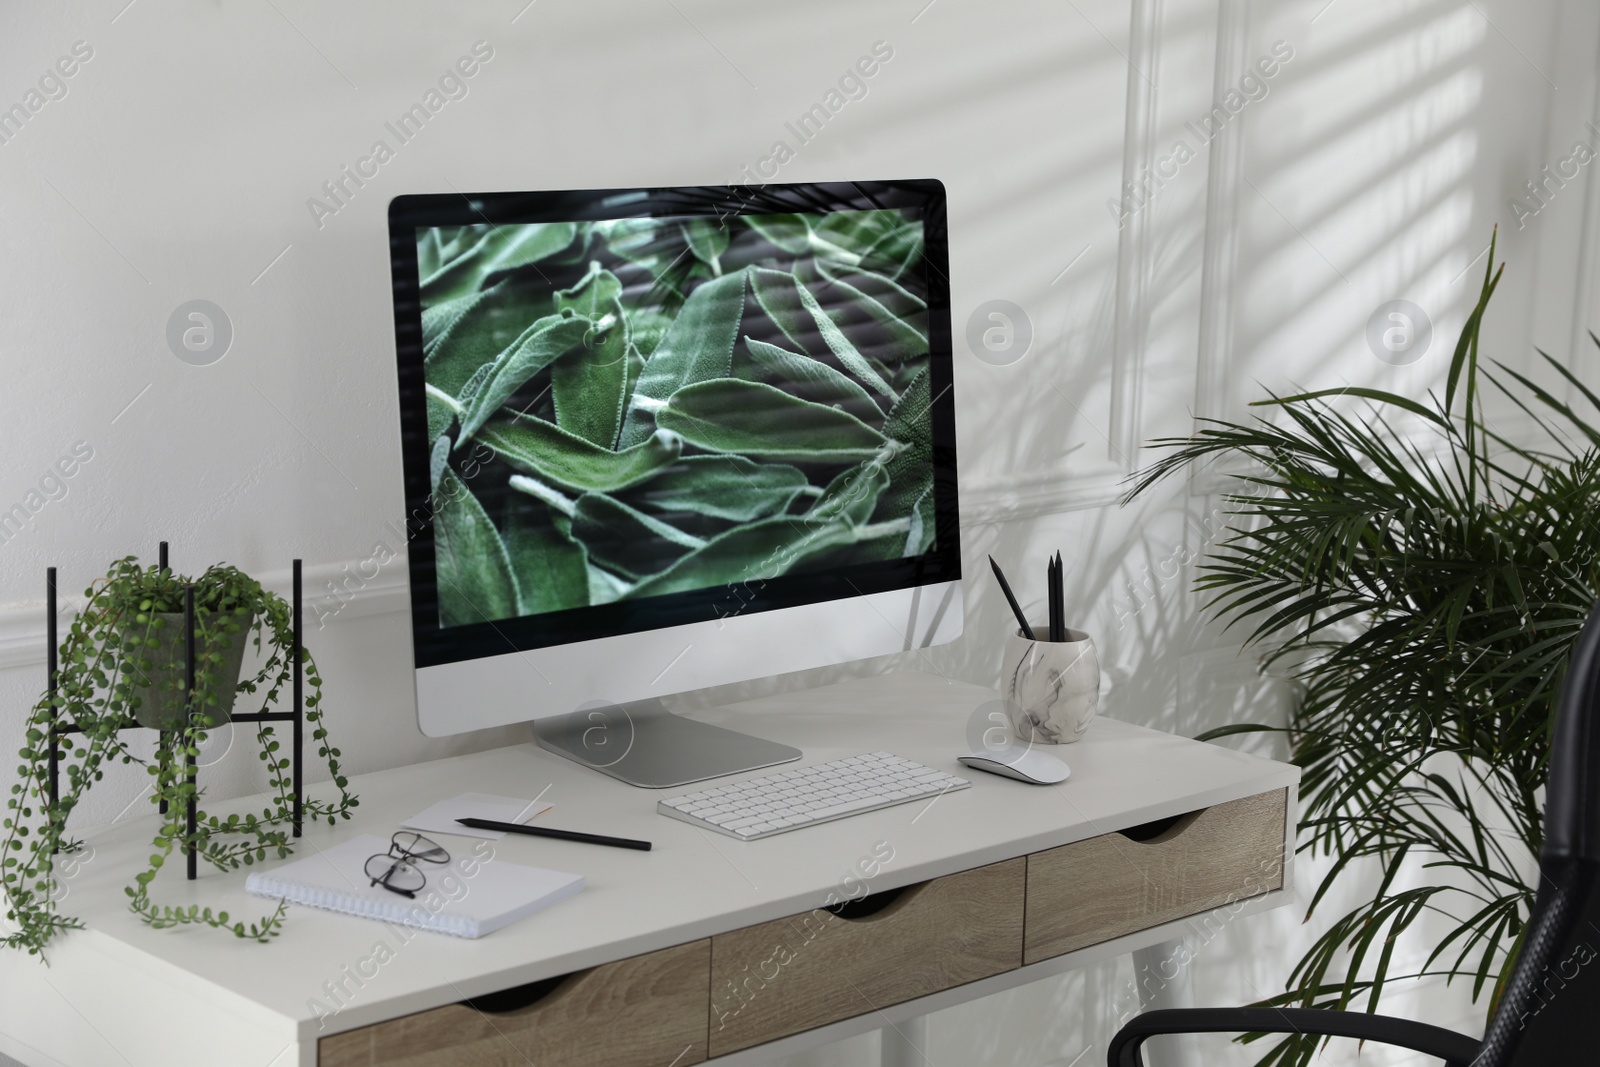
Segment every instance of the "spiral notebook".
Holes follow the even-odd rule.
[[[582,891],[586,882],[582,875],[509,863],[496,856],[492,842],[478,841],[451,849],[449,864],[423,865],[428,881],[413,899],[370,884],[363,867],[370,856],[387,852],[391,842],[373,835],[364,835],[279,868],[250,874],[245,887],[251,894],[466,938],[479,938]]]

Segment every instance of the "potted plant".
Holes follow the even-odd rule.
[[[100,611],[113,621],[131,683],[130,709],[138,724],[162,731],[180,728],[188,714],[184,584],[167,571],[136,569],[106,587]],[[260,585],[232,568],[213,568],[196,585],[197,700],[213,728],[228,721],[255,618],[249,604]]]
[[[1266,664],[1287,674],[1301,692],[1287,725],[1235,724],[1201,737],[1283,730],[1303,771],[1299,850],[1333,859],[1311,898],[1308,919],[1368,859],[1382,871],[1378,888],[1332,923],[1295,967],[1275,1005],[1375,1009],[1388,982],[1427,975],[1470,981],[1472,998],[1495,1000],[1515,958],[1535,894],[1551,719],[1572,644],[1600,587],[1600,430],[1545,387],[1504,366],[1480,367],[1479,330],[1497,281],[1492,246],[1480,296],[1454,350],[1444,395],[1421,400],[1360,387],[1260,400],[1283,418],[1239,423],[1208,419],[1193,437],[1155,442],[1175,449],[1135,477],[1130,500],[1164,477],[1210,460],[1228,460],[1230,528],[1201,565],[1196,584],[1213,616],[1244,628]],[[1525,412],[1542,442],[1503,436],[1483,420],[1480,376]],[[1404,935],[1423,937],[1422,917],[1444,920],[1419,969],[1397,968],[1396,943]],[[1271,1049],[1261,1064],[1308,1064],[1317,1041],[1293,1036]],[[1567,368],[1545,355],[1548,364],[1591,406],[1600,399]]]
[[[172,851],[195,848],[199,856],[223,871],[291,852],[288,827],[293,817],[291,768],[270,723],[258,723],[256,734],[274,798],[261,815],[215,817],[197,809],[194,833],[186,825],[187,803],[203,793],[187,779],[186,759],[197,756],[211,729],[228,721],[237,695],[260,695],[262,711],[270,709],[291,676],[296,647],[289,604],[235,567],[215,564],[197,578],[185,578],[129,558],[119,560],[85,592],[87,602],[60,645],[56,690],[41,697],[28,718],[19,782],[12,789],[0,847],[0,884],[12,929],[0,943],[40,955],[54,935],[82,923],[58,911],[57,855],[82,847],[65,833],[69,814],[110,763],[143,764],[155,783],[149,800],[163,812],[149,864],[127,888],[131,908],[153,927],[204,924],[263,942],[280,931],[285,906],[250,924],[207,909],[160,906],[150,899],[150,884]],[[302,650],[306,724],[339,794],[336,801],[303,800],[305,818],[348,819],[356,804],[323,721],[321,678],[308,651]],[[49,730],[56,721],[73,724],[82,732],[57,738],[62,787],[55,807],[49,806]],[[184,590],[192,584],[196,608],[196,673],[193,694],[187,691]],[[161,730],[154,755],[148,759],[133,754],[120,732],[138,724]],[[241,678],[242,659],[250,646],[263,658],[255,672]]]

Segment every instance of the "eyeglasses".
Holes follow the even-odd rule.
[[[381,887],[412,899],[426,885],[426,877],[418,863],[444,864],[450,861],[449,853],[435,842],[415,832],[401,831],[392,836],[389,852],[368,857],[364,869],[372,884]]]

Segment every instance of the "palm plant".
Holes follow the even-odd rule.
[[[1470,980],[1472,999],[1494,1002],[1516,956],[1534,896],[1551,721],[1571,646],[1600,587],[1596,570],[1600,504],[1600,431],[1545,387],[1497,362],[1480,369],[1478,331],[1499,278],[1492,245],[1480,296],[1454,350],[1443,400],[1430,392],[1426,402],[1360,387],[1260,400],[1282,415],[1281,423],[1209,420],[1193,437],[1154,442],[1175,449],[1135,476],[1126,503],[1165,477],[1206,461],[1227,460],[1229,529],[1204,562],[1196,582],[1208,614],[1249,631],[1247,639],[1301,691],[1287,725],[1235,724],[1201,736],[1284,731],[1303,773],[1299,851],[1334,859],[1312,895],[1306,919],[1370,860],[1382,871],[1376,891],[1333,922],[1292,970],[1286,992],[1266,1004],[1375,1010],[1388,982],[1431,976]],[[1480,376],[1530,418],[1533,432],[1504,437],[1484,422]],[[1306,1065],[1316,1050],[1316,1038],[1289,1037],[1264,1056],[1260,1065]],[[1409,932],[1429,950],[1420,968],[1399,966],[1401,935]],[[1600,399],[1567,368],[1541,352],[1554,371],[1595,408]],[[1362,402],[1355,415],[1332,402],[1337,396]]]

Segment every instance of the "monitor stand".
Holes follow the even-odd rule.
[[[627,783],[644,788],[668,788],[793,761],[803,756],[800,749],[679,716],[667,710],[658,698],[618,705],[601,703],[566,714],[534,720],[533,728],[539,746]]]

